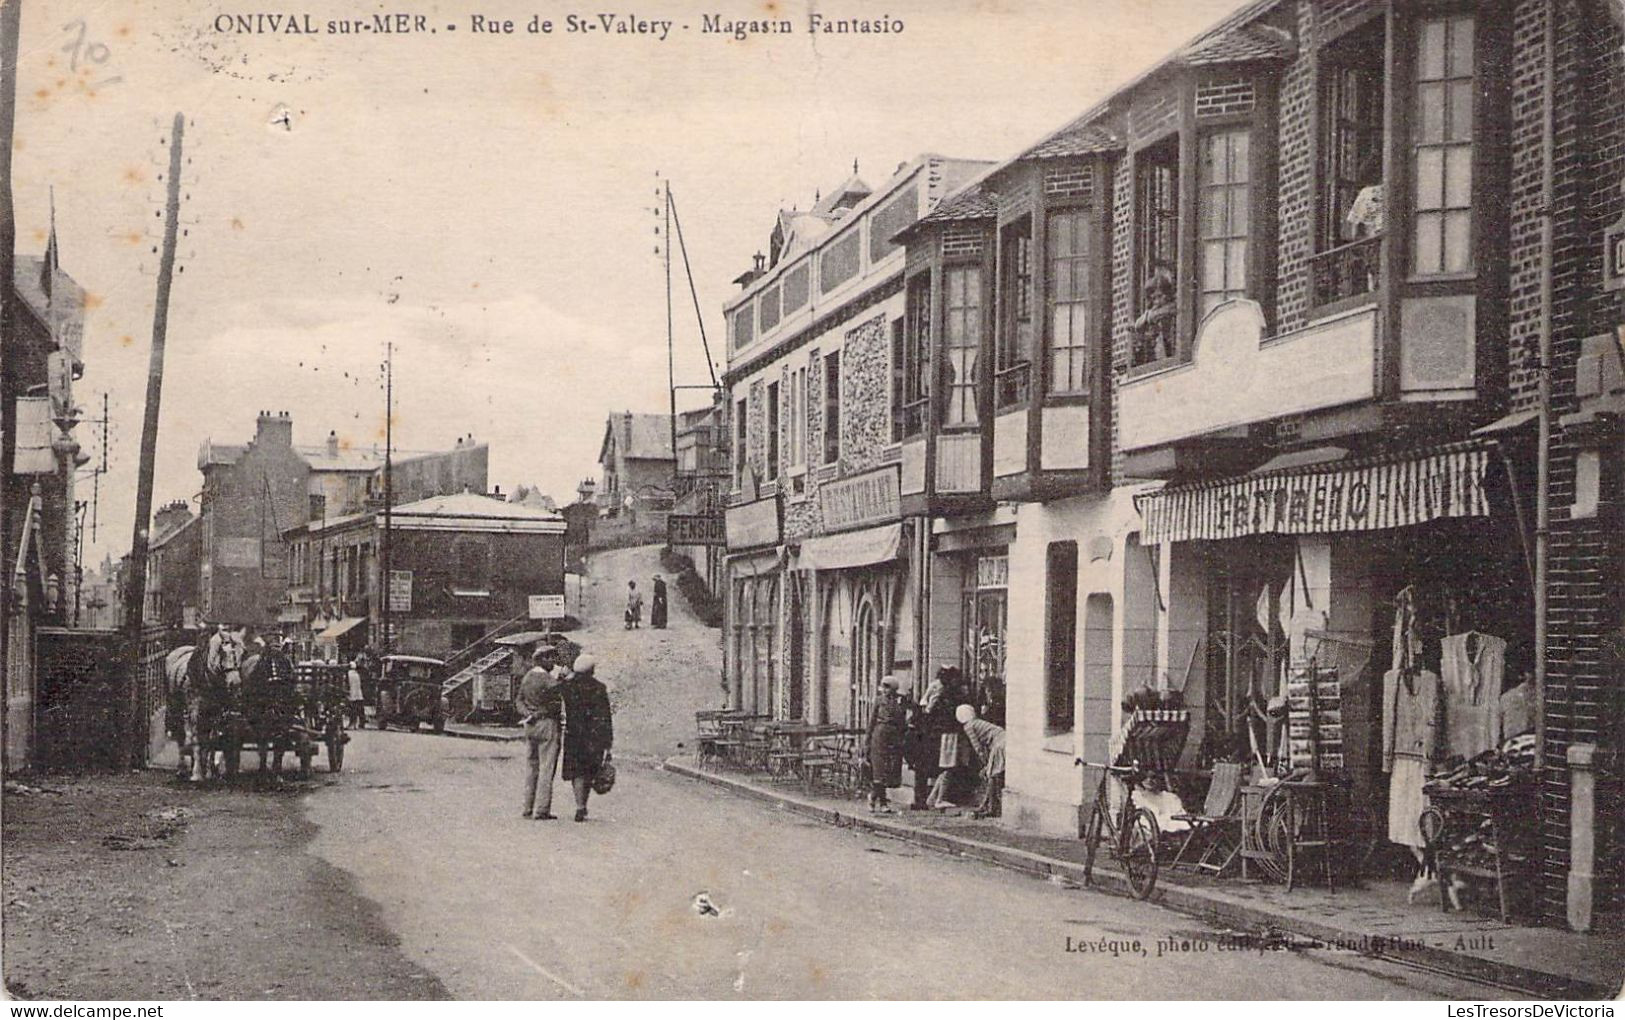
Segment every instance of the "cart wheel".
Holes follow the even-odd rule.
[[[1101,804],[1098,800],[1093,806],[1086,825],[1083,837],[1085,845],[1084,880],[1086,886],[1092,883],[1092,867],[1106,827],[1106,816]]]
[[[1126,832],[1122,834],[1121,857],[1135,898],[1143,900],[1149,897],[1154,890],[1158,874],[1157,846],[1159,838],[1159,830],[1154,817],[1148,809],[1138,808],[1129,820]]]
[[[344,755],[344,747],[346,740],[343,734],[334,734],[329,737],[327,743],[327,756],[328,772],[335,773],[342,771]]]

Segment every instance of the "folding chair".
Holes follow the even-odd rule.
[[[1172,817],[1191,826],[1170,866],[1175,867],[1183,863],[1200,870],[1222,875],[1236,859],[1241,849],[1241,820],[1237,807],[1245,766],[1240,763],[1215,763],[1203,810],[1196,814],[1177,814]],[[1185,856],[1199,843],[1201,855],[1192,861]],[[1233,837],[1228,832],[1232,827],[1235,831]]]

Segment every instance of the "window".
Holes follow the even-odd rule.
[[[1028,371],[1033,335],[1033,260],[1031,219],[1025,217],[1002,230],[1000,245],[1000,298],[1001,318],[996,355],[996,403],[1000,410],[1023,403],[1027,397]]]
[[[766,386],[766,404],[767,421],[765,478],[770,482],[778,478],[779,464],[780,442],[779,432],[781,416],[780,397],[780,383],[774,382]]]
[[[807,304],[810,288],[810,263],[804,262],[785,274],[782,289],[782,311],[785,316],[798,310]]]
[[[860,267],[861,251],[860,230],[855,227],[838,240],[826,247],[820,256],[820,292],[826,294],[857,275]]]
[[[830,464],[837,462],[839,457],[840,407],[840,351],[830,351],[824,360],[823,463]]]
[[[739,398],[735,405],[735,417],[734,428],[735,438],[733,454],[734,466],[734,484],[736,489],[742,486],[744,470],[747,462],[747,401]]]
[[[456,540],[455,549],[456,573],[453,586],[456,592],[486,592],[489,587],[488,545],[480,539],[466,537]],[[338,568],[337,555],[335,555],[335,575]]]
[[[1201,137],[1197,217],[1199,226],[1198,263],[1199,299],[1197,314],[1199,319],[1224,302],[1246,295],[1249,221],[1249,132],[1244,128],[1207,133]]]
[[[1076,542],[1053,542],[1048,546],[1046,570],[1046,645],[1045,658],[1046,696],[1046,732],[1051,734],[1073,731],[1076,705],[1076,679],[1075,658],[1078,579],[1078,551]]]
[[[758,299],[759,311],[759,324],[761,333],[765,334],[770,330],[777,326],[780,320],[780,288],[776,285],[763,291]]]
[[[746,346],[754,339],[754,326],[753,307],[748,303],[735,310],[732,324],[731,337],[734,347],[739,348]]]
[[[802,467],[805,463],[805,435],[807,419],[806,407],[807,393],[807,368],[796,368],[790,374],[789,452],[791,467]]]
[[[1051,394],[1080,394],[1088,391],[1088,317],[1091,289],[1090,216],[1084,209],[1071,209],[1051,213],[1047,221],[1049,329],[1047,339],[1049,355],[1047,387]]]
[[[1420,19],[1417,35],[1413,157],[1414,165],[1414,234],[1411,256],[1412,270],[1419,275],[1466,272],[1472,270],[1471,231],[1474,89],[1474,20],[1468,15]]]
[[[1173,357],[1176,352],[1177,297],[1178,197],[1179,140],[1176,135],[1140,151],[1135,158],[1134,278],[1137,298],[1131,361],[1135,367]]]
[[[905,340],[906,334],[905,319],[900,318],[892,321],[891,337],[891,417],[893,428],[892,441],[900,441],[902,436],[903,409],[906,403],[905,388]]]
[[[975,426],[979,420],[977,395],[978,367],[982,330],[981,269],[975,265],[957,265],[944,268],[944,379],[946,400],[942,417],[946,426]]]
[[[1320,99],[1323,173],[1320,181],[1318,243],[1319,251],[1330,250],[1380,230],[1380,220],[1373,229],[1369,217],[1350,217],[1361,191],[1382,184],[1383,136],[1383,24],[1380,19],[1347,40],[1340,40],[1326,53]]]
[[[930,388],[931,278],[929,273],[921,273],[908,281],[905,308],[905,338],[903,346],[902,402],[898,410],[901,417],[895,429],[897,439],[918,435],[924,430],[925,412],[929,404]]]

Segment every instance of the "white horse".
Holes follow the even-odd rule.
[[[183,775],[195,783],[220,774],[219,753],[223,751],[224,720],[240,683],[241,669],[241,645],[235,637],[222,641],[222,651],[213,670],[204,662],[195,672],[193,660],[197,652],[197,646],[189,645],[174,649],[166,656],[164,669],[170,690],[181,694],[183,726],[179,740]]]

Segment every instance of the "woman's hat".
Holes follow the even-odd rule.
[[[894,690],[898,690],[898,684],[894,676],[890,675],[885,675],[880,681],[880,686]]]
[[[962,704],[955,709],[955,718],[960,724],[964,724],[976,718],[976,712],[974,708],[967,704]]]
[[[589,654],[583,653],[575,659],[572,669],[575,673],[592,673],[596,666],[596,661],[594,657]]]

